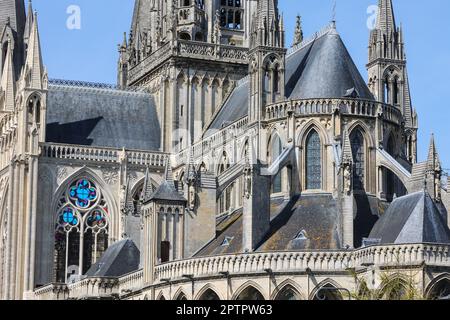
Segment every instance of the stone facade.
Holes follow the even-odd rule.
[[[304,40],[299,17],[293,47],[286,49],[284,24],[276,0],[214,1],[164,1],[136,0],[130,33],[119,47],[118,86],[83,82],[48,79],[41,55],[37,15],[25,12],[22,1],[7,0],[0,4],[2,67],[0,90],[0,235],[0,298],[8,299],[345,299],[350,291],[353,298],[398,298],[412,287],[416,299],[450,296],[449,228],[450,197],[433,137],[426,162],[417,162],[417,115],[412,106],[402,32],[395,24],[392,0],[379,0],[379,21],[369,37],[368,82],[362,78],[340,37],[334,22]],[[404,229],[406,220],[394,219],[390,225],[373,227],[390,206],[400,207],[399,217],[413,211],[415,218],[430,215],[443,243],[434,243],[424,230],[412,230],[424,235],[422,243],[386,243],[384,239],[369,239],[372,230],[382,237]],[[140,268],[134,272],[112,277],[85,276],[101,257],[109,258],[108,246],[124,239],[132,239],[140,251]],[[424,191],[427,207],[406,208],[403,196]],[[115,265],[122,265],[118,256]]]

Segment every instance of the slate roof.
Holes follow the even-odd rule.
[[[394,200],[386,212],[375,225],[369,237],[371,239],[377,239],[381,240],[381,244],[397,244],[420,243],[450,243],[450,231],[445,220],[429,195],[426,191],[420,191]]]
[[[256,252],[267,252],[312,249],[338,249],[340,241],[338,232],[339,214],[337,204],[331,195],[324,194],[320,195],[310,195],[295,198],[290,201],[281,201],[273,198],[271,208],[271,224],[269,232],[258,246]],[[239,211],[226,220],[221,220],[218,226],[219,231],[215,239],[208,244],[195,255],[197,256],[206,256],[228,254],[233,254],[242,252],[242,244],[243,222],[242,211]],[[307,239],[295,239],[303,231]],[[228,245],[223,245],[226,238],[230,240]]]
[[[187,200],[182,196],[180,194],[177,190],[175,186],[172,182],[165,180],[159,186],[156,190],[149,198],[147,201],[156,200],[164,200],[173,201],[186,202]]]
[[[110,246],[98,261],[87,271],[86,276],[89,277],[119,277],[138,270],[140,261],[140,252],[132,240],[126,239],[117,242]]]
[[[160,145],[160,126],[157,116],[155,103],[151,94],[125,91],[106,88],[95,88],[88,85],[63,85],[50,83],[47,101],[47,142],[93,146],[147,150],[159,151]]]
[[[286,82],[286,99],[338,98],[348,96],[349,92],[356,93],[360,99],[375,100],[351,57],[340,36],[334,27],[329,27],[326,31],[311,40],[305,42],[286,56],[286,70],[285,74]],[[206,131],[205,137],[212,135],[215,131],[240,119],[247,116],[248,108],[249,82],[244,80],[240,85],[236,87]]]

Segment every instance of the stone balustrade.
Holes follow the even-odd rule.
[[[223,272],[228,272],[232,274],[265,273],[265,270],[270,269],[274,272],[305,272],[308,268],[313,272],[328,272],[345,271],[352,268],[359,268],[372,265],[383,266],[406,266],[426,264],[436,266],[450,266],[449,245],[417,244],[409,245],[374,246],[351,251],[314,251],[259,253],[232,255],[217,256],[177,261],[157,266],[155,270],[155,278],[158,283],[162,279],[180,279],[183,275],[190,274],[200,277],[216,276]]]
[[[80,281],[67,285],[69,292],[69,299],[73,299],[104,298],[110,298],[117,294],[118,297],[118,285],[119,281],[118,278],[111,278],[103,277],[101,278],[86,278]]]
[[[393,106],[373,101],[345,98],[347,99],[305,99],[288,101],[272,104],[266,107],[266,120],[270,121],[282,118],[287,117],[289,112],[293,112],[296,117],[308,117],[316,115],[329,115],[331,116],[336,108],[340,110],[341,114],[362,117],[376,117],[381,113],[382,118],[399,125],[402,123],[403,119],[401,112],[399,109]]]
[[[69,289],[68,289],[66,284],[60,284],[54,283],[56,284],[50,284],[39,288],[34,291],[34,295],[33,299],[36,300],[64,300],[68,298],[69,296]]]
[[[197,58],[204,60],[218,60],[225,62],[239,64],[248,64],[248,48],[242,47],[213,44],[204,42],[178,39],[176,42],[167,42],[151,54],[131,68],[128,74],[130,83],[132,84],[163,63],[163,62],[171,57],[176,57]]]
[[[49,143],[41,144],[41,157],[52,159],[74,160],[91,161],[93,162],[120,163],[122,158],[126,158],[129,164],[143,166],[158,168],[164,167],[166,163],[168,155],[164,153],[147,151],[127,150],[123,150],[111,148],[102,148],[73,145],[68,145]]]
[[[138,271],[131,273],[120,278],[118,283],[119,289],[119,293],[121,294],[125,294],[129,292],[132,292],[141,288],[142,288],[143,284],[143,271],[142,269]]]
[[[248,122],[248,118],[246,117],[228,126],[223,128],[212,135],[195,144],[192,146],[194,161],[201,160],[203,156],[209,152],[213,149],[227,143],[236,137],[239,136],[246,130]],[[174,156],[173,163],[175,167],[180,166],[184,164],[188,161],[188,149],[185,149],[180,152]]]
[[[164,284],[167,280],[176,281],[184,281],[186,275],[192,275],[196,278],[218,277],[222,273],[227,272],[231,275],[258,274],[266,274],[269,269],[275,273],[324,273],[348,272],[352,269],[359,269],[371,266],[384,267],[392,266],[399,267],[419,266],[423,264],[439,267],[450,267],[450,245],[430,244],[408,244],[400,245],[372,246],[355,250],[337,251],[338,250],[320,251],[272,252],[214,256],[208,257],[187,259],[158,265],[155,269],[155,285]],[[108,298],[117,297],[141,290],[144,286],[142,269],[119,278],[87,278],[72,284],[51,284],[35,290],[35,299],[42,300],[80,299],[92,297],[99,298]]]

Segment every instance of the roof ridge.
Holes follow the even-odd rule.
[[[288,49],[286,56],[287,57],[291,56],[292,55],[298,51],[304,48],[316,40],[329,33],[330,31],[335,30],[335,27],[333,23],[331,23],[324,27],[320,30],[316,32],[311,36],[303,41],[299,44],[292,47]]]
[[[56,79],[49,79],[49,85],[56,87],[79,88],[92,89],[103,90],[108,91],[134,93],[143,93],[148,94],[142,87],[134,87],[120,88],[119,86],[112,84],[97,82],[93,82],[78,80]]]

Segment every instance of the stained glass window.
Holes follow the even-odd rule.
[[[311,190],[320,190],[322,187],[322,176],[321,143],[319,134],[313,129],[308,135],[306,141],[306,162],[305,166],[306,170],[306,189]]]
[[[364,181],[365,177],[365,147],[364,138],[360,130],[356,128],[352,133],[350,137],[353,159],[354,162],[353,167],[353,186],[355,190],[363,190],[365,185]]]
[[[82,275],[98,260],[107,248],[108,244],[108,206],[102,194],[95,184],[90,180],[86,178],[76,180],[68,186],[59,199],[57,217],[55,228],[55,256],[54,260],[55,268],[55,281],[60,282],[66,282],[71,275]]]

